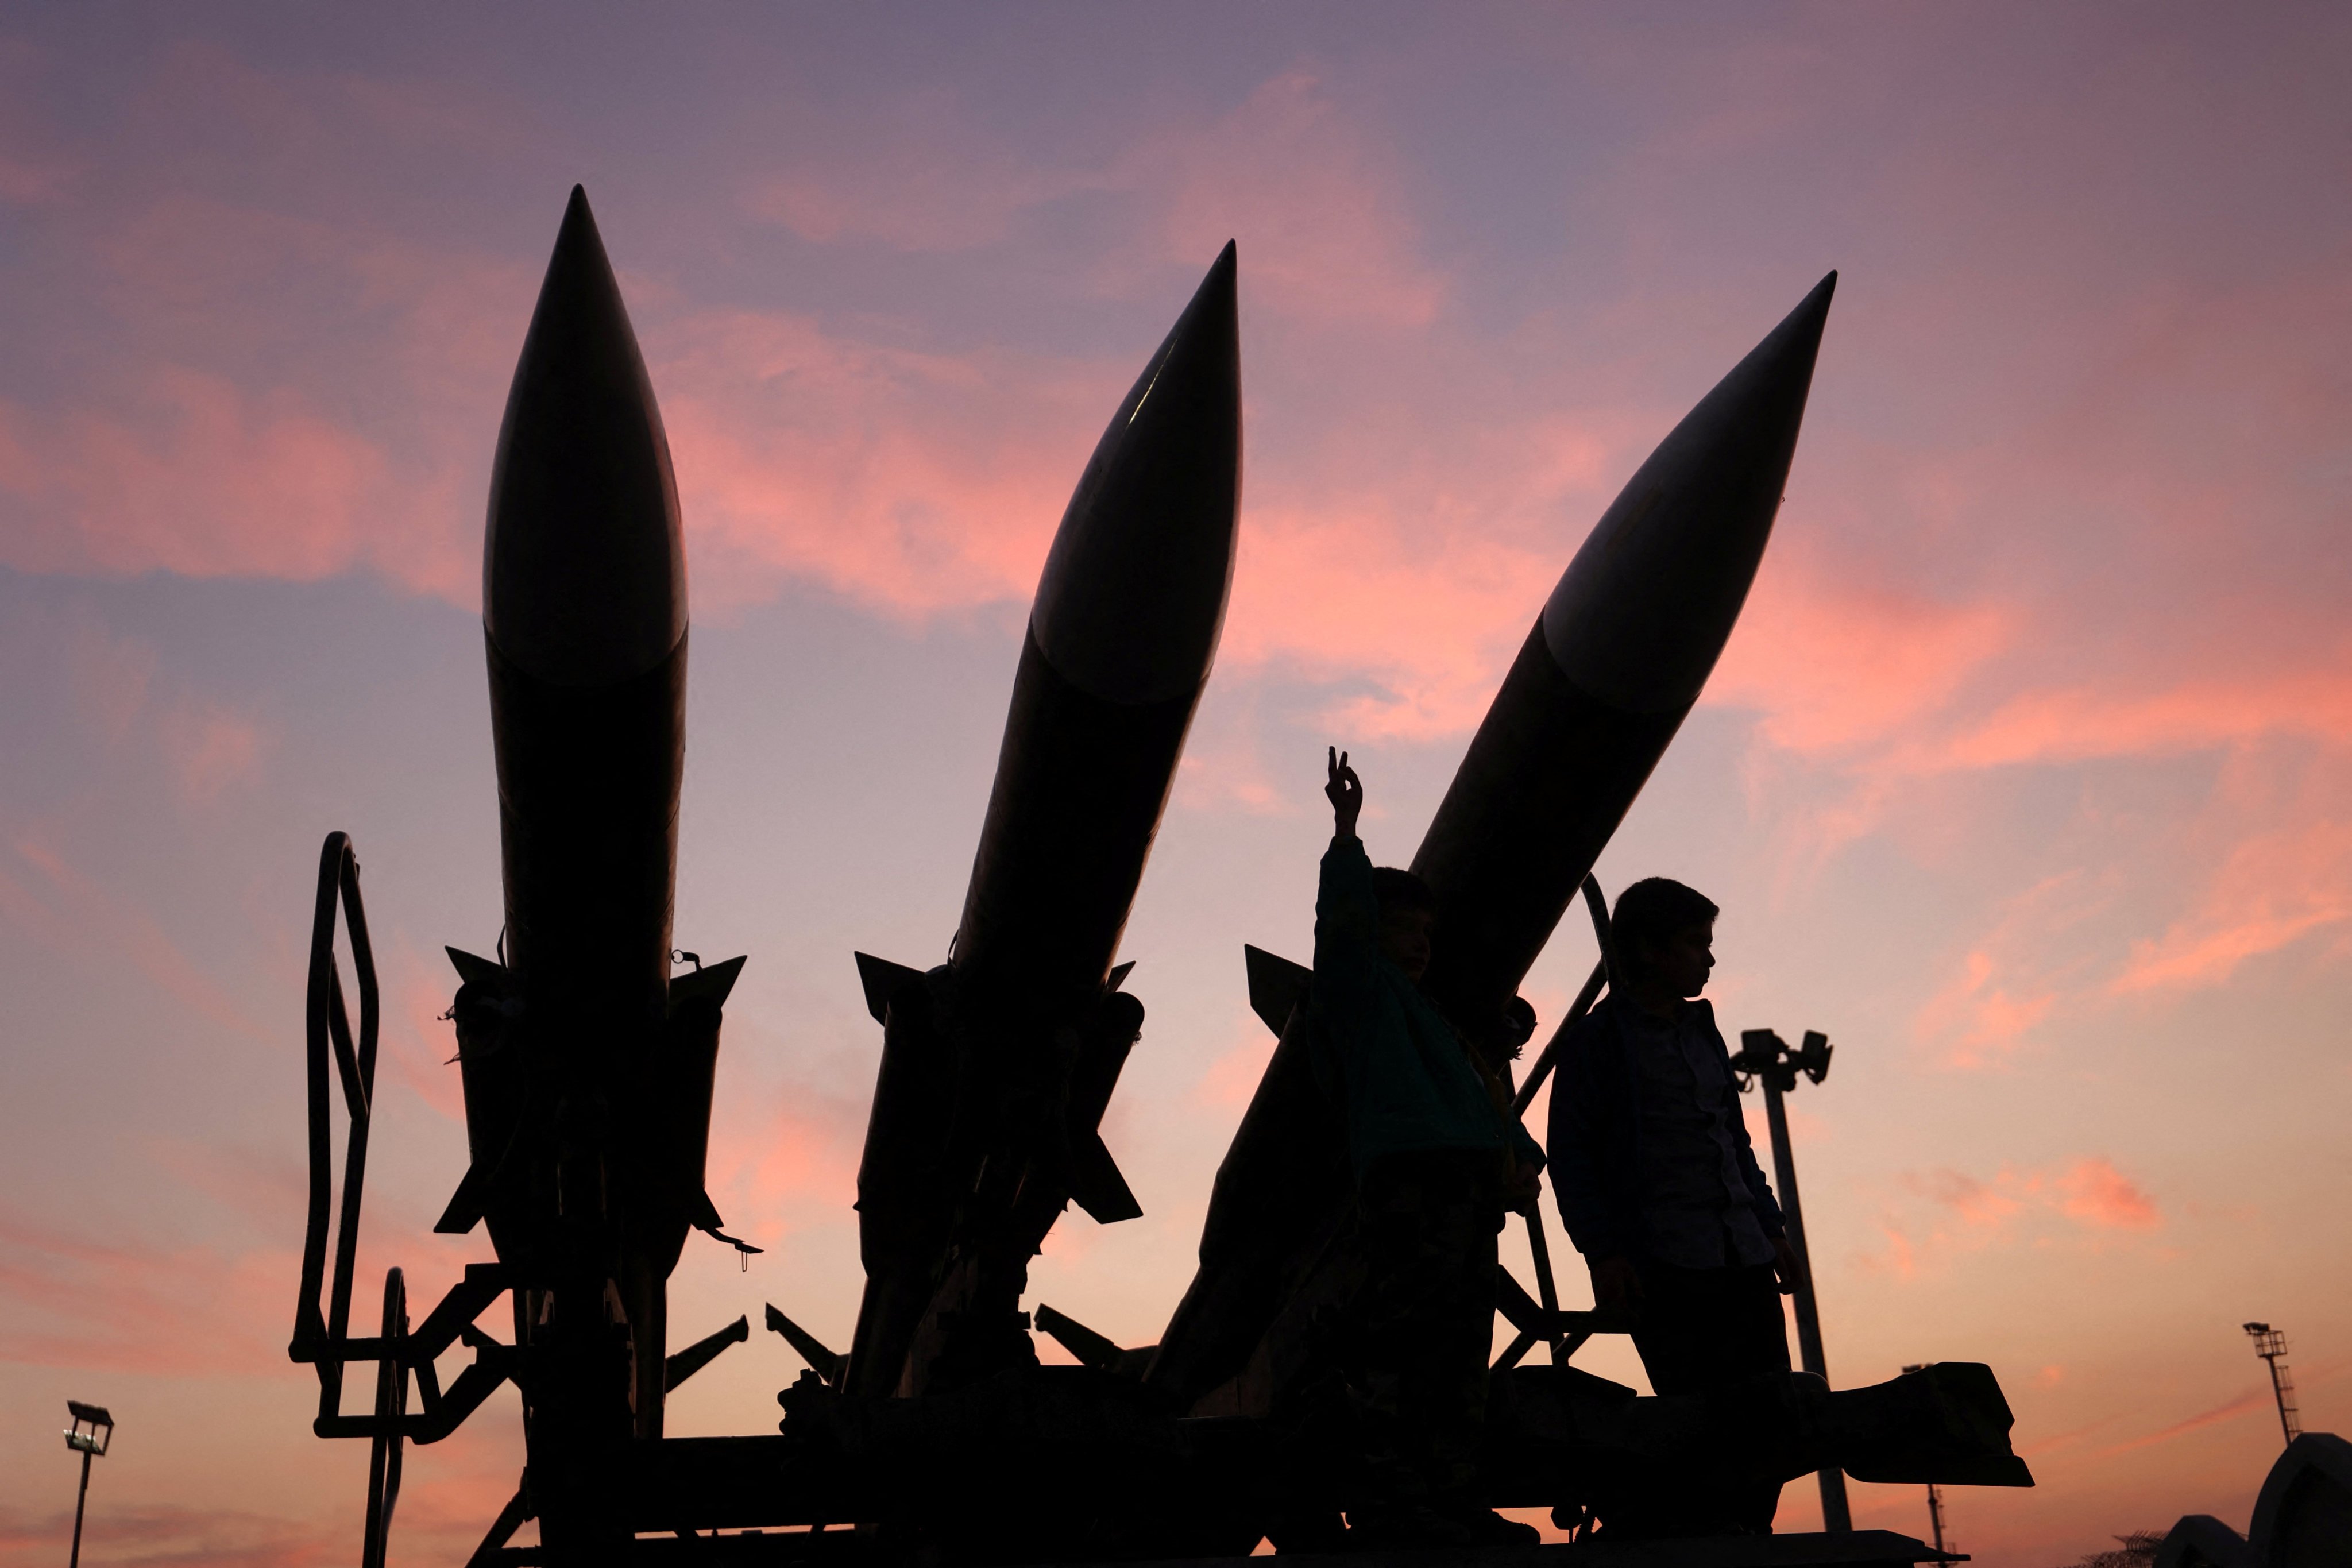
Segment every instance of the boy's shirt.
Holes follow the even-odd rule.
[[[1359,838],[1336,837],[1321,862],[1312,991],[1318,1075],[1346,1108],[1352,1165],[1360,1180],[1375,1161],[1388,1154],[1454,1150],[1495,1151],[1500,1177],[1513,1162],[1540,1169],[1544,1154],[1516,1120],[1502,1110],[1458,1033],[1423,993],[1379,951],[1379,905],[1373,889],[1371,864]]]
[[[1770,1263],[1775,1252],[1759,1222],[1740,1162],[1740,1113],[1736,1085],[1718,1051],[1711,1017],[1696,1006],[1673,1022],[1633,1010],[1627,1017],[1640,1077],[1643,1215],[1646,1255],[1656,1261],[1690,1269]]]
[[[1675,1021],[1657,1020],[1612,994],[1578,1023],[1564,1043],[1552,1093],[1549,1137],[1551,1183],[1566,1229],[1580,1251],[1591,1259],[1628,1256],[1700,1268],[1769,1261],[1785,1222],[1755,1156],[1738,1106],[1727,1053],[1708,1003],[1691,1001]]]

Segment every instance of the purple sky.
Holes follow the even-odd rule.
[[[858,1280],[848,1195],[877,1046],[848,954],[937,963],[960,908],[1028,598],[1055,519],[1103,421],[1224,239],[1239,240],[1247,442],[1242,553],[1223,653],[1127,941],[1150,1018],[1106,1127],[1148,1215],[1115,1229],[1067,1218],[1034,1273],[1039,1299],[1129,1344],[1155,1337],[1186,1279],[1211,1173],[1270,1044],[1244,1007],[1240,943],[1306,952],[1327,742],[1358,754],[1376,857],[1407,858],[1536,608],[1603,506],[1672,423],[1832,266],[1843,274],[1779,531],[1730,652],[1599,872],[1682,877],[1718,899],[1723,1022],[1832,1035],[1838,1069],[1793,1102],[1833,1377],[1862,1384],[1924,1358],[1990,1361],[2042,1487],[1951,1494],[1955,1536],[1993,1568],[2040,1568],[2195,1510],[2243,1523],[2277,1436],[2243,1319],[2286,1329],[2310,1426],[2352,1424],[2345,1031],[2352,1007],[2352,17],[2326,7],[1298,5],[583,8],[55,7],[0,20],[0,1565],[62,1551],[74,1468],[55,1434],[68,1396],[111,1405],[123,1430],[94,1484],[89,1562],[310,1563],[353,1551],[366,1454],[308,1436],[309,1375],[284,1361],[299,1238],[301,968],[318,841],[339,826],[358,841],[390,1004],[363,1280],[398,1261],[427,1303],[488,1244],[426,1234],[464,1166],[440,944],[489,950],[500,911],[477,585],[482,508],[499,407],[568,187],[587,184],[664,404],[686,512],[696,623],[677,940],[708,956],[750,953],[723,1047],[712,1190],[761,1258],[690,1245],[672,1297],[683,1337],[772,1302],[845,1343]],[[403,1562],[461,1562],[521,1464],[507,1394],[412,1467],[394,1548]],[[674,1430],[766,1431],[795,1359],[763,1334],[680,1392]],[[1591,961],[1569,929],[1528,986],[1549,1019]],[[1857,1487],[1860,1521],[1924,1531],[1915,1489]],[[1579,1364],[1638,1382],[1629,1349],[1600,1342]]]

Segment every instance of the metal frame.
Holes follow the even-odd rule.
[[[1622,1331],[1623,1326],[1598,1312],[1569,1313],[1560,1311],[1556,1279],[1539,1205],[1524,1217],[1539,1298],[1526,1306],[1541,1316],[1515,1313],[1508,1303],[1497,1308],[1518,1332],[1489,1370],[1499,1373],[1515,1367],[1540,1337],[1549,1342],[1553,1365],[1563,1365],[1597,1331]],[[1607,903],[1596,878],[1588,872],[1580,889],[1592,922],[1600,957],[1591,974],[1530,1068],[1526,1083],[1517,1091],[1511,1110],[1515,1119],[1521,1118],[1554,1068],[1568,1035],[1614,983],[1613,950]],[[1525,1293],[1506,1272],[1498,1269],[1498,1282],[1509,1281],[1502,1300],[1525,1300]]]
[[[389,1527],[400,1484],[404,1442],[428,1444],[447,1436],[513,1373],[515,1351],[474,1327],[474,1320],[513,1284],[508,1270],[498,1263],[474,1264],[413,1332],[409,1327],[404,1279],[397,1267],[386,1272],[381,1331],[373,1339],[350,1336],[350,1310],[365,1177],[380,1025],[380,994],[359,882],[359,864],[348,834],[329,834],[320,857],[306,1002],[309,1196],[300,1289],[289,1359],[316,1366],[320,1393],[313,1433],[326,1438],[370,1438],[372,1446],[362,1568],[383,1568]],[[345,1366],[359,1362],[377,1365],[374,1409],[367,1415],[345,1415],[341,1407]],[[348,1125],[340,1204],[334,1188],[331,1076],[340,1081]],[[338,911],[348,942],[359,1000],[359,1027],[354,1037],[336,950]],[[436,1365],[438,1356],[461,1339],[477,1355],[445,1393]],[[418,1407],[410,1409],[413,1375]]]

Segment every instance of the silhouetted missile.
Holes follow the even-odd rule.
[[[1475,736],[1412,864],[1438,897],[1442,932],[1424,984],[1458,1026],[1485,1040],[1502,1033],[1501,1013],[1698,696],[1729,637],[1748,592],[1783,495],[1836,275],[1832,272],[1690,412],[1643,463],[1595,526],[1549,598]]]
[[[1769,534],[1791,459],[1835,275],[1831,274],[1695,407],[1640,468],[1580,549],[1528,637],[1412,861],[1441,904],[1432,963],[1423,983],[1459,1027],[1501,1058],[1526,1038],[1527,1016],[1511,1012],[1517,986],[1698,695],[1737,620]],[[1342,1121],[1314,1083],[1306,1036],[1289,1008],[1306,984],[1298,966],[1248,949],[1251,1004],[1281,1039],[1222,1164],[1203,1227],[1199,1270],[1166,1331],[1147,1380],[1187,1408],[1257,1411],[1277,1392],[1249,1369],[1292,1364],[1280,1338],[1305,1315],[1285,1308],[1336,1224],[1350,1186]]]
[[[1034,1355],[1016,1310],[1029,1258],[1070,1200],[1106,1223],[1141,1212],[1096,1130],[1142,1016],[1112,965],[1220,633],[1233,568],[1242,454],[1234,250],[1229,244],[1111,420],[1078,482],[1045,563],[1024,642],[994,783],[950,962],[928,974],[860,955],[869,1005],[885,1026],[884,1054],[860,1176],[861,1250],[869,1276],[846,1375],[853,1392],[915,1391],[940,1361],[974,1370]]]
[[[667,992],[678,795],[683,765],[687,610],[681,522],[666,437],[648,376],[583,192],[574,187],[511,385],[492,473],[482,591],[500,797],[507,914],[504,960],[590,1052],[616,1050],[658,1025]]]
[[[506,919],[499,963],[452,952],[463,983],[456,1007],[472,1165],[438,1228],[462,1232],[486,1215],[499,1257],[518,1277],[523,1350],[541,1372],[524,1381],[531,1473],[551,1543],[591,1553],[611,1544],[610,1468],[629,1436],[658,1437],[666,1387],[722,1348],[715,1338],[666,1359],[666,1283],[690,1226],[719,1226],[702,1185],[721,1009],[741,960],[669,976],[687,646],[686,587],[678,504],[659,411],[617,285],[583,191],[572,191],[510,387],[492,471],[484,556],[484,629],[498,782]]]

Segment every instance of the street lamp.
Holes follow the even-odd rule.
[[[68,1406],[72,1423],[64,1434],[68,1447],[81,1454],[81,1467],[69,1568],[77,1568],[91,1458],[107,1453],[114,1424],[110,1413],[103,1407],[69,1400]]]
[[[1828,1382],[1811,1267],[1806,1240],[1783,1098],[1794,1089],[1800,1071],[1817,1086],[1825,1079],[1833,1048],[1823,1033],[1806,1031],[1801,1047],[1793,1050],[1770,1029],[1743,1030],[1740,1051],[1732,1058],[1732,1066],[1741,1076],[1743,1091],[1759,1081],[1763,1084],[1775,1168],[1775,1183],[1785,1222],[1788,1241],[1800,1265],[1793,1295],[1802,1369]],[[1841,1532],[1851,1531],[1851,1516],[1843,1471],[1833,1467],[1818,1472],[1825,1530]]]

